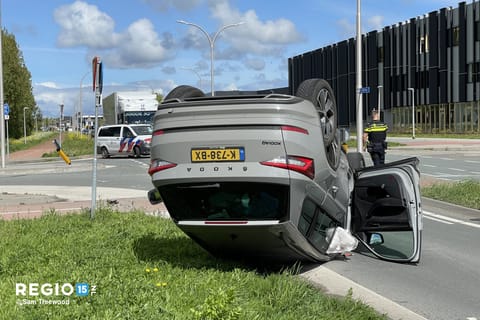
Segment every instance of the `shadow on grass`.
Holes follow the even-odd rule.
[[[165,262],[177,267],[188,269],[194,268],[199,269],[212,268],[216,270],[227,271],[231,271],[238,268],[254,271],[261,274],[277,273],[286,270],[291,270],[296,269],[295,273],[299,272],[300,265],[298,261],[281,262],[264,261],[252,258],[244,257],[237,257],[234,259],[227,257],[218,257],[211,254],[197,244],[192,239],[182,237],[176,238],[164,238],[153,234],[149,234],[136,240],[133,245],[133,250],[136,257],[141,261],[152,263],[157,263]]]

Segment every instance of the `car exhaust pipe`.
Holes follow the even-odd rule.
[[[148,199],[151,204],[154,205],[158,204],[162,202],[162,199],[160,194],[158,190],[156,188],[149,191],[148,192]]]

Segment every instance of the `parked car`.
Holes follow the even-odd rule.
[[[103,159],[112,156],[125,155],[139,157],[143,155],[150,155],[150,145],[152,134],[152,127],[149,125],[131,124],[133,125],[121,124],[116,125],[109,125],[100,127],[98,131],[97,142],[97,151],[102,154]]]
[[[170,91],[154,116],[150,171],[154,188],[147,194],[152,204],[163,201],[172,219],[181,230],[213,255],[242,258],[246,257],[273,260],[295,260],[326,261],[337,255],[353,250],[359,242],[378,258],[400,262],[416,262],[420,260],[422,225],[422,213],[420,204],[418,158],[411,158],[377,167],[364,167],[363,154],[354,152],[346,152],[341,149],[340,132],[336,126],[337,108],[331,87],[323,79],[310,79],[301,84],[295,96],[275,94],[209,97],[195,87],[180,86]]]

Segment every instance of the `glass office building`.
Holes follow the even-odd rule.
[[[480,95],[480,1],[467,4],[463,1],[455,8],[443,8],[382,29],[378,31],[372,31],[362,35],[362,87],[369,87],[369,93],[362,94],[364,121],[368,121],[371,109],[380,107],[383,112],[383,117],[393,132],[408,132],[412,130],[412,118],[414,112],[417,132],[436,133],[479,133]],[[339,116],[339,125],[353,129],[356,123],[355,38],[351,38],[289,59],[289,91],[293,95],[302,81],[309,78],[322,78],[327,80],[334,90],[337,101]],[[416,107],[412,112],[412,98]]]

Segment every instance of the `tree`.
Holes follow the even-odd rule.
[[[15,39],[14,35],[10,34],[6,29],[2,29],[2,36],[3,80],[4,97],[4,101],[9,104],[10,108],[9,129],[9,137],[17,139],[23,136],[23,117],[24,107],[27,107],[25,114],[27,134],[31,132],[35,122],[34,115],[41,116],[41,112],[35,102],[32,90],[31,75],[25,64],[22,53],[19,48]]]

